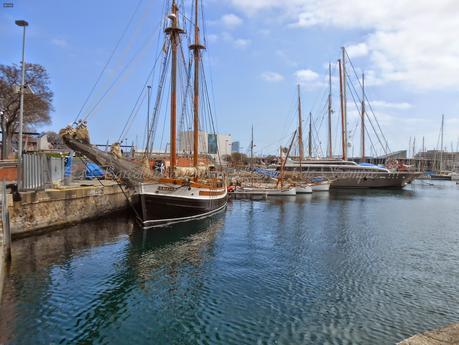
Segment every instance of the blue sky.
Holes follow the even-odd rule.
[[[328,61],[335,63],[340,53],[340,46],[346,46],[355,66],[366,73],[368,81],[367,93],[392,150],[407,149],[409,138],[415,136],[419,147],[424,135],[428,149],[436,147],[442,112],[446,117],[445,146],[456,146],[459,135],[459,43],[455,37],[459,29],[459,4],[453,0],[423,1],[408,0],[371,2],[362,0],[349,0],[344,7],[339,0],[231,0],[227,1],[207,0],[205,4],[207,43],[206,61],[210,69],[214,93],[218,130],[230,134],[246,148],[249,141],[251,123],[255,128],[255,140],[259,154],[275,152],[280,144],[286,145],[288,136],[295,126],[296,83],[301,82],[304,118],[312,109],[317,127],[320,120],[321,97],[325,90]],[[54,0],[28,1],[12,0],[15,8],[0,8],[0,64],[20,62],[21,30],[13,24],[15,19],[27,19],[30,23],[27,34],[26,60],[46,66],[50,75],[55,96],[52,129],[57,130],[74,120],[133,12],[138,1],[61,1]],[[127,63],[132,62],[110,93],[88,118],[93,142],[103,143],[117,140],[141,90],[145,79],[162,44],[158,39],[158,25],[163,15],[163,2],[158,0],[144,0],[87,107],[86,112],[93,107]],[[142,143],[145,130],[145,112],[142,108],[127,135],[128,142]],[[348,129],[355,130],[357,122],[355,106],[349,99]],[[338,85],[334,76],[334,128],[336,132],[339,112],[337,96]],[[352,149],[356,155],[360,152],[357,134]],[[320,131],[323,149],[325,145],[324,123]]]

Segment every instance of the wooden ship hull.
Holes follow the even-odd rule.
[[[139,185],[139,189],[134,198],[134,204],[140,215],[142,220],[142,227],[148,228],[190,221],[208,217],[225,209],[227,202],[227,193],[225,187],[217,188],[212,188],[195,186],[179,185],[171,183],[144,183]]]

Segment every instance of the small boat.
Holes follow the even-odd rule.
[[[296,188],[296,193],[299,194],[311,194],[313,191],[313,185],[309,184],[306,184],[302,185],[298,185],[294,188]]]
[[[239,192],[247,193],[251,193],[264,194],[268,196],[294,196],[297,194],[296,187],[274,188],[262,188],[244,187],[239,190]]]
[[[311,188],[313,192],[316,192],[329,191],[330,189],[331,182],[327,180],[324,181],[312,182]]]

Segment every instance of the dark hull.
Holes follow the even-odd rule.
[[[148,227],[161,226],[181,222],[204,218],[209,216],[222,210],[226,207],[227,201],[226,195],[220,198],[204,199],[198,199],[159,195],[147,194],[138,194],[135,201],[136,206],[142,219],[143,226]]]
[[[368,189],[373,188],[382,189],[386,188],[389,189],[400,189],[404,187],[420,176],[420,173],[402,172],[393,173],[377,172],[358,173],[336,172],[308,172],[303,174],[307,178],[311,178],[320,176],[328,178],[331,182],[330,189]]]
[[[452,179],[450,175],[431,175],[431,180],[440,180],[451,181]]]

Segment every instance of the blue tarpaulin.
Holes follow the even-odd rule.
[[[277,178],[279,175],[280,174],[279,171],[265,169],[259,168],[255,168],[255,173],[259,174],[273,178]]]
[[[93,178],[99,178],[104,176],[104,171],[101,167],[94,163],[87,163],[86,168],[86,174],[85,172],[86,178],[92,179]]]
[[[67,177],[71,176],[72,168],[72,161],[73,159],[72,155],[70,155],[66,157],[65,162],[65,167],[64,176]]]

